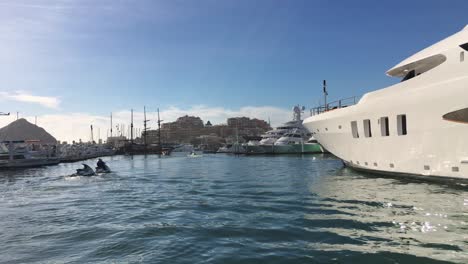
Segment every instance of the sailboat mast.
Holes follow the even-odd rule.
[[[158,143],[160,150],[162,150],[161,141],[161,124],[160,115],[159,108],[157,108],[158,118]]]
[[[144,133],[143,137],[144,135],[144,139],[145,155],[147,151],[147,122],[148,120],[146,118],[146,108],[144,105],[144,132],[142,133]]]
[[[112,116],[112,111],[110,114],[110,137],[113,137],[113,131]]]
[[[131,143],[133,146],[133,125],[134,127],[133,122],[133,109],[131,109],[131,122],[130,129]]]

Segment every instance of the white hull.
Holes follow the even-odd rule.
[[[323,147],[352,167],[380,172],[432,176],[441,176],[468,179],[468,123],[445,120],[443,116],[451,112],[468,108],[468,54],[466,60],[461,59],[461,53],[468,53],[459,47],[460,43],[454,43],[453,48],[438,52],[446,57],[446,61],[430,70],[409,80],[396,84],[388,88],[365,94],[358,104],[351,106],[326,112],[306,119],[303,123]],[[397,115],[406,115],[407,135],[399,135]],[[381,117],[388,117],[388,137],[382,129]],[[351,121],[357,123],[358,138],[353,137]],[[370,120],[370,138],[365,131],[364,120]],[[466,28],[464,33],[468,38],[468,32]]]

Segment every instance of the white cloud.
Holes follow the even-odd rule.
[[[28,103],[33,103],[41,105],[45,107],[54,109],[58,109],[60,104],[60,99],[56,97],[39,96],[30,94],[26,92],[18,91],[13,93],[5,92],[0,92],[0,99],[4,99]]]
[[[161,118],[165,122],[175,121],[179,117],[185,115],[199,116],[205,123],[209,120],[214,124],[226,123],[226,118],[244,116],[266,120],[271,119],[271,126],[277,126],[292,119],[292,111],[287,109],[269,106],[263,106],[259,107],[249,106],[238,109],[228,109],[221,107],[211,107],[200,105],[184,109],[176,107],[170,107],[160,112]],[[37,124],[45,129],[59,140],[64,140],[69,141],[81,139],[84,141],[89,141],[91,134],[89,125],[93,125],[95,140],[99,138],[98,132],[100,132],[100,138],[105,138],[110,132],[110,116],[96,115],[85,113],[70,113],[68,114],[56,114],[37,116]],[[122,110],[113,113],[113,134],[115,135],[122,129],[127,136],[130,124],[130,111]],[[157,128],[157,120],[156,109],[147,109],[148,126],[152,128]],[[134,124],[135,130],[141,130],[143,127],[143,111],[134,111]],[[0,127],[14,121],[16,117],[11,116],[9,117],[0,117]],[[27,116],[23,118],[34,124],[35,116]]]

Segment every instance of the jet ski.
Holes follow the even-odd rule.
[[[94,168],[96,169],[96,173],[110,173],[111,171],[109,167],[105,164],[104,167],[105,168],[99,167]]]
[[[96,174],[93,169],[86,164],[81,164],[85,167],[84,168],[76,170],[76,176],[92,176],[96,175]]]

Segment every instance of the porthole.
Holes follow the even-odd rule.
[[[378,165],[375,161],[373,164],[376,168]]]
[[[457,166],[453,167],[452,168],[452,172],[459,172],[459,167],[455,167]]]
[[[430,166],[428,165],[424,165],[424,170],[430,170]]]
[[[389,164],[390,168],[394,168],[394,164],[392,163]]]

